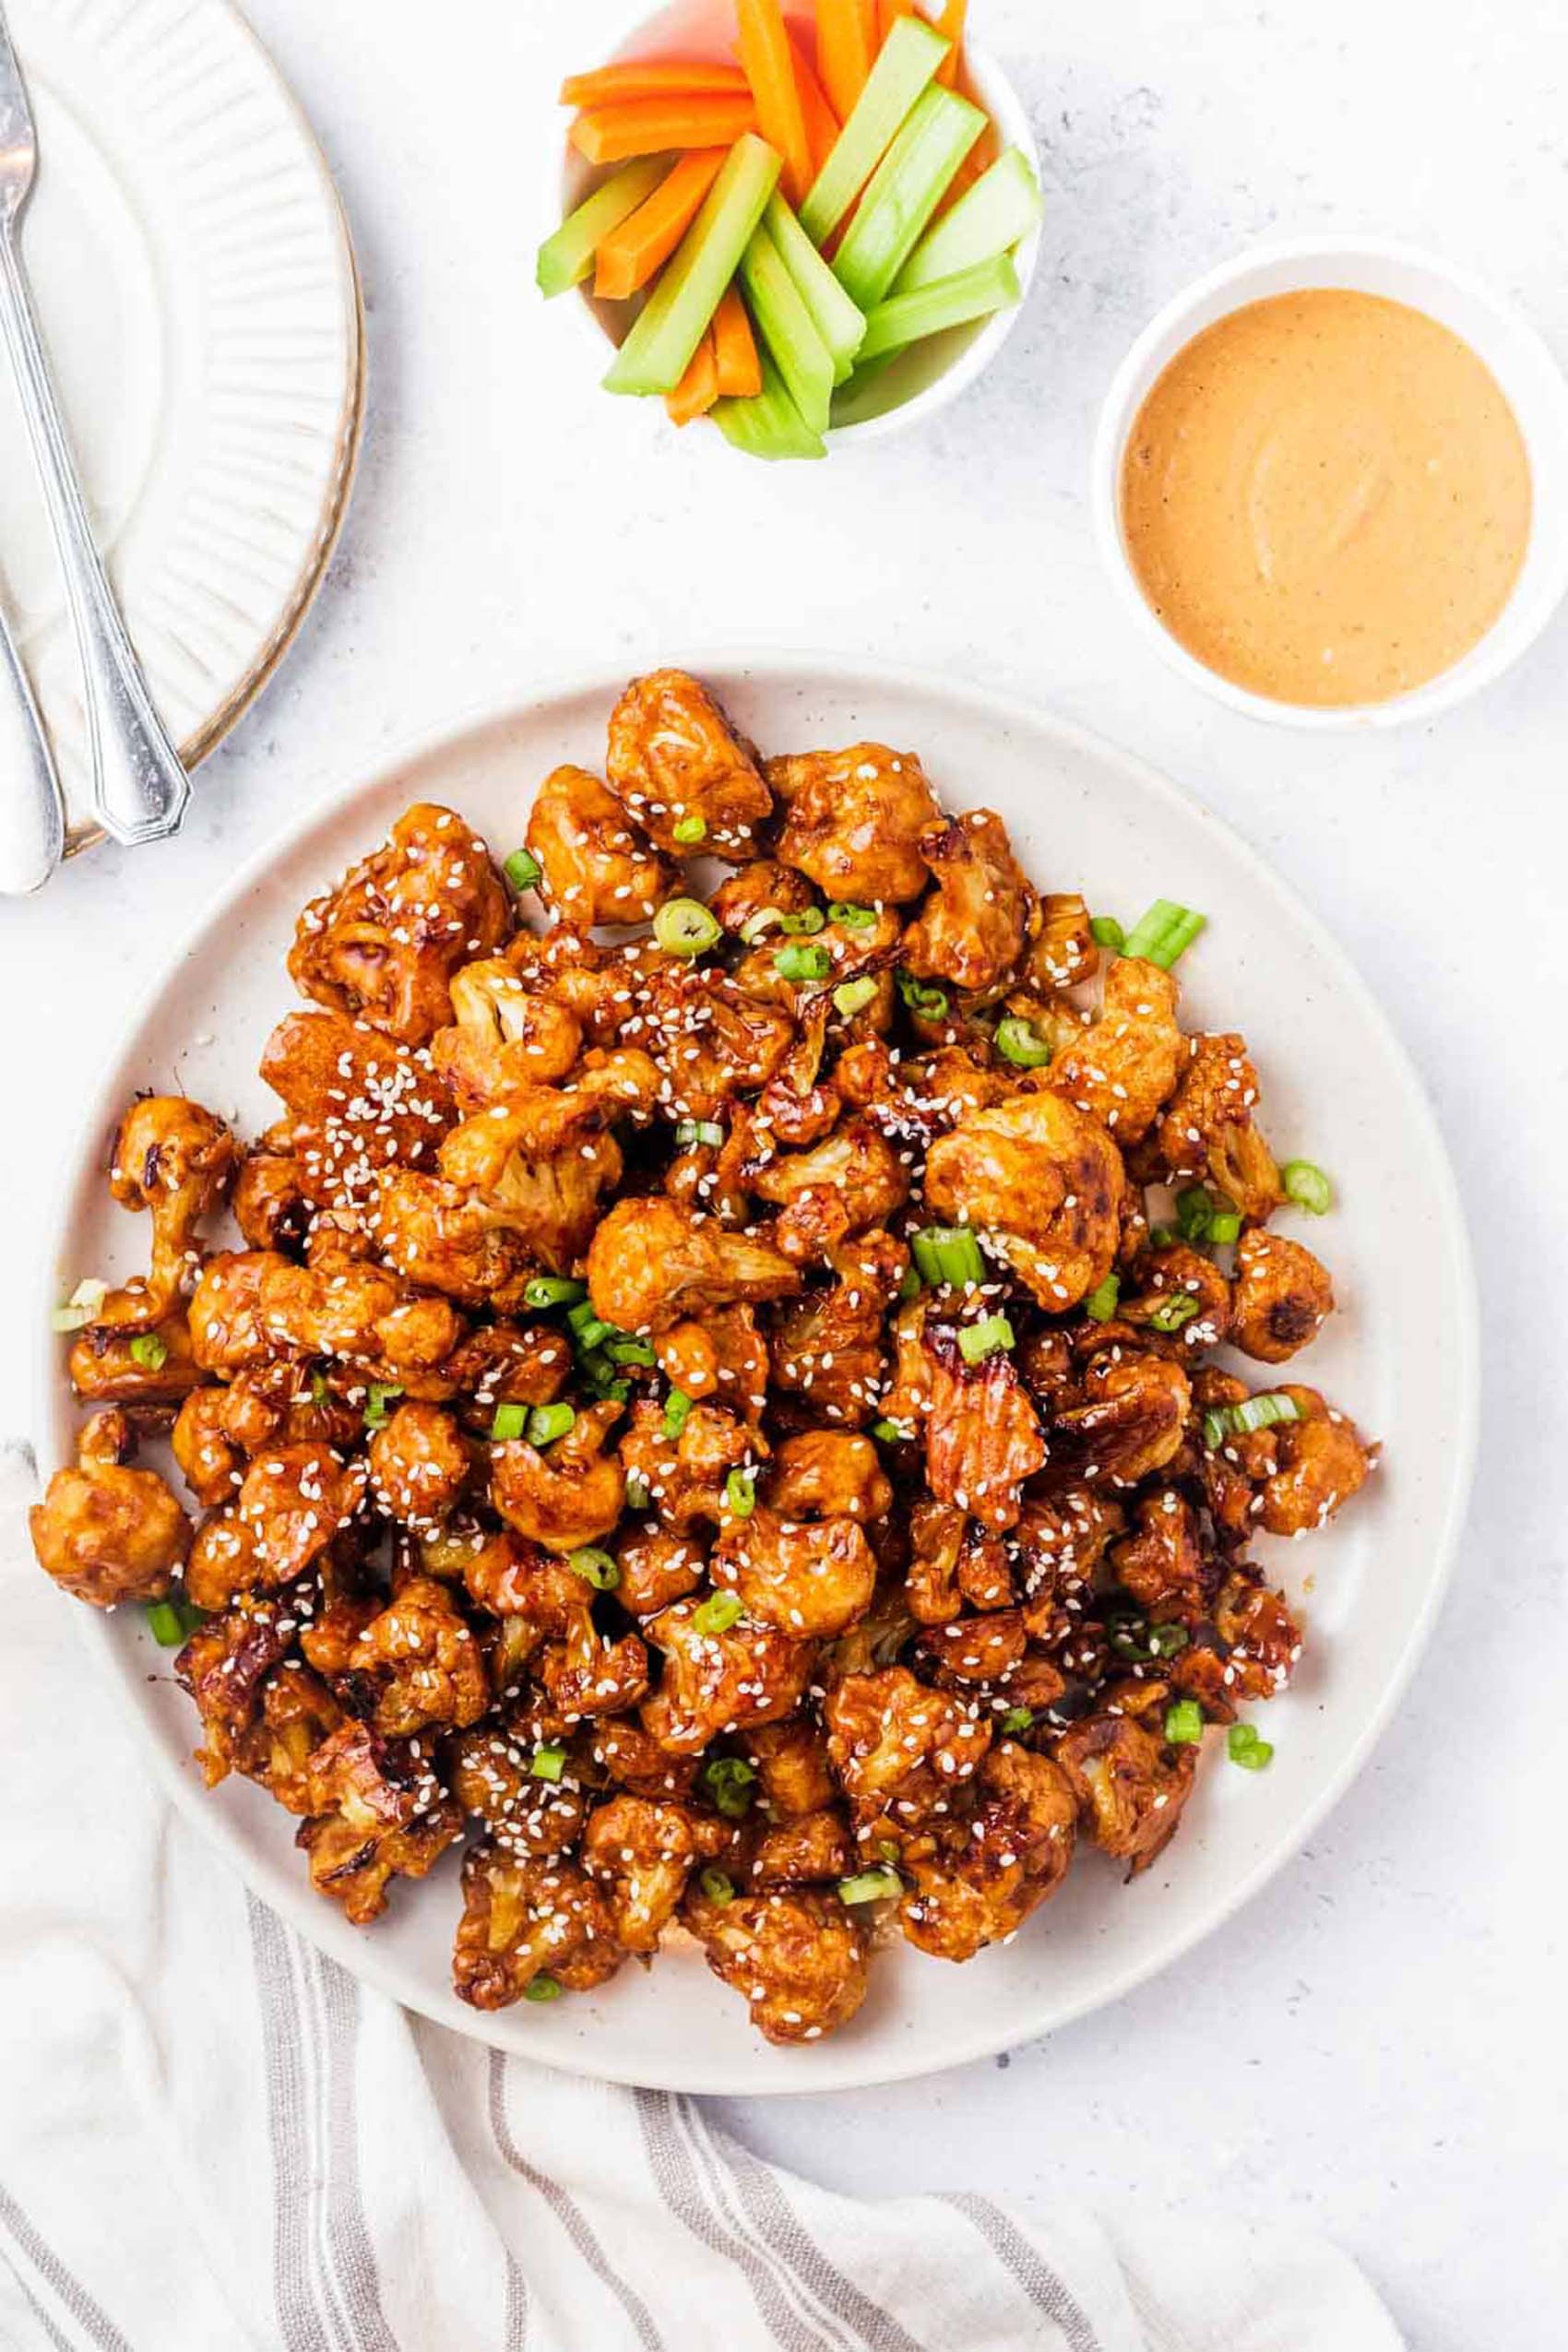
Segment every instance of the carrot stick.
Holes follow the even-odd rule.
[[[814,179],[837,140],[840,125],[819,80],[794,31],[790,32],[790,50]]]
[[[727,149],[697,149],[683,155],[650,196],[614,228],[596,248],[594,292],[599,299],[625,299],[649,281],[686,232],[719,171]]]
[[[567,77],[561,87],[558,102],[567,106],[591,108],[652,97],[684,95],[744,95],[748,85],[740,66],[715,60],[631,59]]]
[[[719,390],[721,397],[755,397],[764,389],[760,360],[748,315],[738,290],[732,283],[725,293],[715,315],[712,329],[716,354]]]
[[[678,385],[664,397],[668,413],[676,426],[684,426],[708,411],[719,396],[720,389],[716,356],[714,330],[707,329]]]
[[[860,98],[874,55],[874,0],[871,0],[872,22],[861,0],[817,0],[817,67],[829,101],[841,123],[848,120]]]
[[[650,98],[588,110],[576,116],[569,134],[571,142],[591,164],[604,164],[659,151],[727,147],[757,125],[756,110],[747,95],[677,95],[667,98]]]
[[[877,48],[885,42],[892,27],[900,18],[921,13],[917,8],[917,0],[876,0],[877,13]]]
[[[736,0],[739,53],[755,101],[757,125],[762,137],[781,157],[783,188],[792,205],[802,203],[815,175],[780,0]]]
[[[938,67],[934,77],[937,82],[950,89],[955,88],[962,59],[962,50],[968,0],[942,0],[942,4],[932,21],[934,30],[952,43],[950,53]]]

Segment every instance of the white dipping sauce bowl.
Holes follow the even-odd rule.
[[[1515,310],[1472,276],[1423,253],[1372,238],[1301,241],[1254,249],[1208,273],[1169,303],[1139,336],[1113,377],[1102,410],[1093,456],[1093,514],[1099,555],[1139,634],[1182,676],[1224,704],[1253,718],[1319,732],[1342,732],[1430,720],[1498,678],[1536,640],[1568,589],[1568,382],[1541,337]],[[1166,367],[1199,333],[1246,304],[1286,293],[1322,288],[1348,289],[1388,298],[1427,314],[1461,338],[1491,369],[1515,413],[1526,445],[1532,481],[1531,531],[1525,562],[1508,601],[1488,632],[1463,659],[1421,686],[1380,703],[1328,708],[1296,705],[1259,695],[1223,678],[1187,651],[1168,630],[1144,594],[1129,554],[1123,523],[1121,482],[1127,441],[1146,399]]]

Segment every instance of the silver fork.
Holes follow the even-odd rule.
[[[182,823],[189,799],[188,778],[155,708],[92,535],[21,263],[18,224],[36,173],[37,144],[30,107],[4,15],[0,10],[0,327],[16,375],[32,446],[40,469],[78,647],[89,740],[93,810],[107,831],[121,843],[135,844],[173,834]]]

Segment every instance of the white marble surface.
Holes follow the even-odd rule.
[[[1002,365],[966,406],[924,434],[816,469],[742,469],[708,439],[600,396],[567,320],[534,303],[529,274],[557,72],[599,52],[622,14],[608,4],[252,0],[251,12],[317,125],[352,217],[366,283],[373,370],[369,437],[349,528],[315,614],[279,680],[198,779],[195,814],[177,845],[78,861],[37,904],[0,911],[0,986],[10,1007],[5,1295],[30,1295],[36,1220],[67,1143],[82,1071],[214,882],[333,779],[367,768],[386,745],[564,666],[679,659],[683,644],[847,645],[1015,686],[1129,743],[1205,796],[1278,862],[1358,956],[1427,1073],[1475,1222],[1485,1307],[1486,1416],[1479,1486],[1456,1587],[1420,1681],[1373,1764],[1296,1865],[1181,1974],[1007,2061],[889,2093],[737,2108],[730,2119],[758,2146],[837,2184],[874,2192],[926,2183],[1313,2220],[1360,2256],[1421,2352],[1535,2352],[1563,2341],[1562,1888],[1555,1779],[1568,1763],[1555,1659],[1562,1637],[1568,1481],[1555,1363],[1568,1266],[1560,1191],[1568,1068],[1552,949],[1562,922],[1568,617],[1501,688],[1431,731],[1324,745],[1230,718],[1179,683],[1133,643],[1097,570],[1087,521],[1086,461],[1099,393],[1135,327],[1188,277],[1260,234],[1368,227],[1425,242],[1491,275],[1568,355],[1568,32],[1552,0],[1316,0],[1310,11],[1242,0],[976,0],[986,39],[1016,70],[1046,153],[1048,211],[1039,282]],[[0,1428],[27,1417],[20,1347],[0,1359]]]

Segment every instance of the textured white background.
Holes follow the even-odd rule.
[[[1013,686],[1129,743],[1225,812],[1329,919],[1389,1005],[1436,1097],[1471,1211],[1484,1289],[1486,1407],[1479,1488],[1455,1593],[1424,1670],[1375,1763],[1297,1864],[1187,1966],[1104,2014],[999,2062],[888,2093],[734,2108],[730,2119],[754,2144],[845,2189],[968,2185],[1127,2206],[1299,2216],[1336,2233],[1365,2263],[1422,2352],[1534,2352],[1562,2344],[1565,2266],[1562,1653],[1568,1592],[1561,1327],[1568,1285],[1562,1196],[1568,1047],[1552,976],[1563,921],[1568,618],[1501,688],[1431,731],[1324,746],[1229,717],[1172,679],[1132,640],[1095,565],[1085,483],[1093,416],[1111,367],[1147,314],[1191,276],[1254,238],[1325,227],[1402,234],[1489,273],[1568,355],[1568,35],[1553,0],[1316,0],[1310,9],[1232,0],[976,0],[983,35],[1015,72],[1044,148],[1048,215],[1036,292],[998,370],[964,407],[921,435],[819,468],[743,468],[711,440],[594,393],[589,352],[530,288],[557,74],[604,48],[623,12],[600,1],[251,0],[250,13],[317,125],[353,220],[370,312],[369,436],[349,528],[315,615],[279,682],[198,778],[195,814],[177,845],[80,861],[35,905],[0,909],[0,1000],[10,1005],[1,1286],[18,1305],[31,1295],[37,1218],[67,1146],[78,1079],[213,883],[329,782],[374,766],[383,747],[560,667],[679,659],[683,639],[856,648]],[[0,1428],[27,1418],[21,1347],[0,1358]]]

